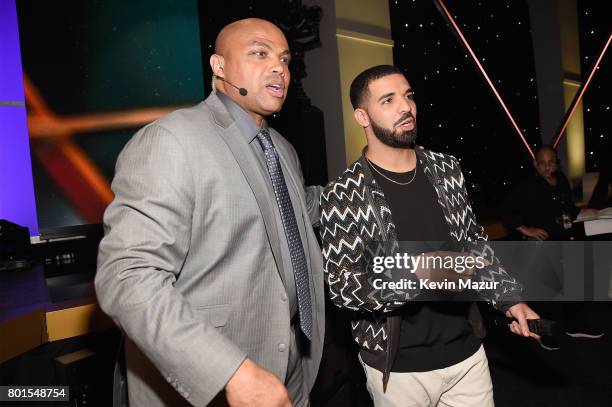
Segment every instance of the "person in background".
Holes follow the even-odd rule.
[[[597,209],[603,209],[608,207],[612,207],[612,195],[611,191],[612,183],[612,154],[608,153],[603,162],[600,168],[598,180],[595,186],[591,197],[587,205],[588,208]]]
[[[417,129],[417,109],[411,86],[401,70],[392,66],[382,65],[370,68],[359,74],[351,83],[350,96],[356,121],[363,128],[367,142],[361,157],[326,187],[321,197],[321,229],[326,279],[331,300],[338,307],[352,311],[352,334],[360,349],[359,358],[366,373],[367,388],[376,406],[493,406],[493,390],[486,353],[480,339],[484,334],[483,324],[475,302],[443,290],[410,290],[406,293],[378,289],[366,258],[379,242],[429,246],[435,242],[443,242],[451,247],[469,247],[487,254],[488,266],[472,276],[472,280],[497,282],[497,288],[480,292],[482,297],[513,320],[508,327],[516,335],[537,338],[529,329],[526,320],[540,317],[521,301],[521,284],[505,271],[487,243],[487,237],[473,213],[458,160],[452,156],[428,150],[415,144]],[[424,270],[424,275],[431,275],[430,270]]]
[[[574,204],[568,179],[562,172],[558,171],[558,160],[556,151],[550,146],[544,145],[535,150],[535,159],[533,163],[536,173],[515,187],[507,194],[502,206],[502,220],[505,227],[509,230],[517,232],[525,239],[546,240],[573,240],[579,237],[579,231],[573,227],[572,221],[580,211]]]
[[[559,162],[556,150],[551,145],[543,145],[536,149],[533,164],[536,172],[511,190],[506,196],[502,204],[501,213],[503,224],[509,230],[514,232],[513,236],[522,240],[555,241],[583,240],[584,236],[582,225],[572,223],[580,213],[587,214],[593,213],[593,209],[578,209],[574,203],[568,179],[559,169]],[[534,283],[533,291],[538,293],[560,291],[563,282],[560,246],[552,245],[544,245],[537,248],[531,246],[522,248],[522,256],[533,258],[528,271],[524,271]],[[546,317],[552,318],[560,322],[566,334],[572,337],[596,339],[603,336],[602,332],[590,326],[585,320],[585,304],[577,302],[554,302],[551,295],[550,301],[541,301],[532,303],[533,307]],[[540,338],[540,345],[547,350],[557,350],[561,347],[559,338],[552,336]],[[530,287],[525,287],[528,292]]]

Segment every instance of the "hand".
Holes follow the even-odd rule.
[[[598,215],[599,211],[597,209],[589,208],[585,208],[582,208],[578,216],[585,217],[595,217]]]
[[[517,320],[508,325],[510,330],[515,334],[526,337],[531,337],[535,339],[540,339],[540,336],[536,334],[529,331],[527,320],[530,319],[540,319],[540,316],[531,309],[527,304],[523,303],[519,303],[509,308],[506,312],[506,316],[509,318],[514,318]]]
[[[275,375],[261,368],[251,360],[247,358],[238,369],[226,385],[226,396],[228,403],[231,407],[271,406],[276,407],[292,407],[292,403],[289,399],[287,389]]]
[[[547,240],[549,236],[547,232],[546,231],[542,229],[522,226],[516,229],[523,234],[523,235],[534,238],[538,240]]]

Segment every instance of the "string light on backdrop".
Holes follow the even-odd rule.
[[[434,0],[434,3],[448,24],[454,29],[462,44],[467,50],[488,84],[495,95],[512,124],[517,133],[527,149],[531,157],[535,159],[534,153],[529,145],[512,114],[484,68],[467,40],[459,27],[454,20],[445,4],[443,0]]]
[[[531,150],[542,143],[539,113],[539,103],[531,23],[527,1],[442,0],[448,13],[440,12],[435,1],[390,0],[390,12],[395,64],[402,69],[418,94],[417,101],[419,120],[419,143],[431,149],[457,155],[466,176],[466,185],[481,218],[495,218],[497,205],[511,187],[533,173]],[[583,93],[587,171],[596,171],[610,148],[606,111],[609,79],[603,67],[607,61],[602,60],[600,69]],[[585,83],[610,33],[610,22],[606,15],[604,3],[592,0],[577,1],[579,23],[580,51],[583,64],[581,83]],[[462,42],[460,31],[470,49]]]
[[[599,69],[601,62],[604,57],[612,39],[612,33],[608,38],[596,61],[591,70],[587,80],[583,83],[573,100],[562,121],[560,128],[557,132],[553,146],[556,148],[561,140],[565,130],[582,98],[595,74]]]
[[[411,1],[399,0],[390,2],[392,36],[395,42],[394,63],[403,70],[418,96],[417,101],[419,120],[419,143],[430,149],[455,155],[459,159],[476,212],[484,219],[496,217],[495,209],[505,193],[515,182],[529,175],[532,171],[531,158],[524,143],[517,142],[517,131],[468,51],[461,41],[457,41],[458,34],[448,27],[433,1]],[[460,29],[483,68],[512,116],[520,119],[516,124],[530,149],[541,143],[538,110],[538,98],[535,67],[527,6],[525,2],[475,1],[446,1],[453,20]]]

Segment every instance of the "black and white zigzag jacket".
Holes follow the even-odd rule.
[[[399,343],[401,316],[394,315],[393,311],[418,296],[418,290],[399,292],[374,288],[372,271],[366,265],[367,252],[371,250],[373,242],[397,242],[392,215],[381,188],[372,175],[363,150],[362,157],[354,163],[337,179],[327,185],[321,196],[321,235],[323,247],[325,278],[332,302],[338,307],[355,311],[355,317],[351,324],[353,338],[360,345],[362,357],[367,356],[367,363],[383,372],[383,383],[385,388]],[[509,306],[521,301],[522,286],[504,270],[487,242],[487,237],[482,226],[478,224],[469,201],[462,172],[456,157],[430,151],[418,146],[414,149],[428,179],[434,187],[452,238],[462,245],[462,250],[484,257],[490,265],[471,277],[483,281],[498,282],[497,289],[479,292],[483,299],[504,312]],[[483,336],[479,330],[475,327],[476,335]],[[476,310],[477,317],[481,326],[480,316]]]

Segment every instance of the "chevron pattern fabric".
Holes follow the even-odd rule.
[[[363,348],[376,351],[385,349],[387,337],[384,314],[398,308],[418,296],[418,289],[407,292],[377,289],[373,288],[373,272],[366,267],[371,250],[388,252],[398,245],[392,215],[381,188],[373,178],[366,179],[363,158],[354,163],[337,179],[328,184],[321,196],[321,235],[323,247],[325,277],[331,300],[338,307],[358,311],[351,325],[354,339]],[[476,273],[472,278],[477,280],[499,282],[498,289],[480,292],[481,296],[492,305],[502,309],[504,302],[520,301],[521,285],[506,272],[488,244],[484,229],[478,223],[472,209],[465,186],[465,181],[456,157],[426,150],[417,146],[416,153],[427,177],[434,187],[452,238],[460,243],[461,250],[485,257],[490,265]],[[384,242],[386,247],[382,248],[377,242]]]

